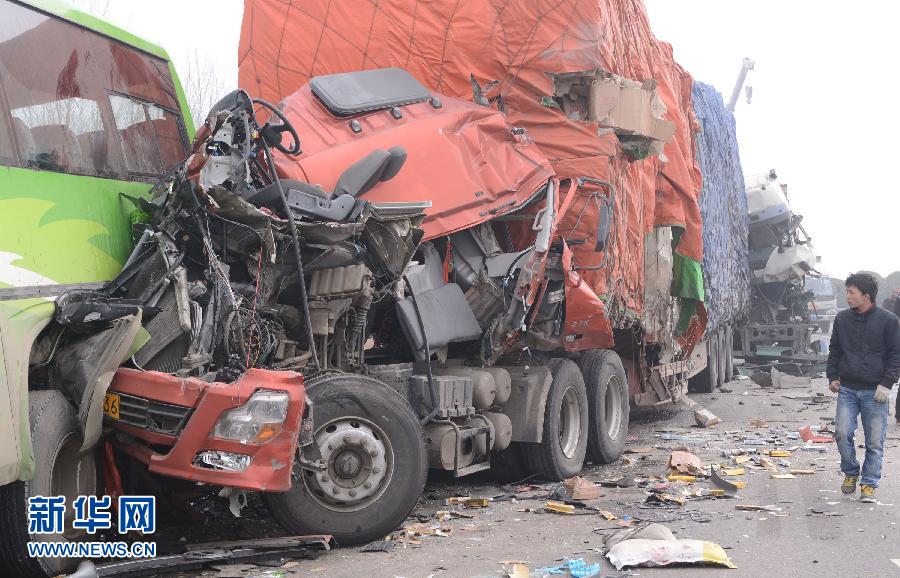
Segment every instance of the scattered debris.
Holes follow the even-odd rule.
[[[607,487],[612,487],[625,488],[633,486],[635,482],[633,478],[625,476],[621,476],[623,477],[601,480],[598,482],[600,486]]]
[[[682,473],[697,476],[704,475],[706,466],[695,454],[685,451],[675,451],[671,453],[668,462],[668,467]]]
[[[807,443],[829,443],[834,441],[833,437],[819,436],[814,433],[811,426],[807,426],[799,430],[799,435],[802,440]]]
[[[512,571],[507,573],[508,578],[529,578],[530,573],[528,568],[525,564],[521,563],[514,563]]]
[[[815,470],[807,469],[793,469],[789,470],[790,475],[791,474],[798,475],[811,475],[816,473],[816,471]]]
[[[796,476],[792,474],[788,473],[789,474],[773,474],[771,475],[772,479],[796,479]]]
[[[544,509],[551,512],[562,514],[574,514],[574,505],[554,501],[550,501],[544,505]]]
[[[777,512],[781,512],[782,508],[775,507],[770,505],[762,506],[746,504],[739,504],[735,506],[735,510],[746,511],[754,511]]]
[[[399,542],[392,540],[382,541],[370,542],[360,549],[361,552],[381,552],[388,553],[397,548]]]
[[[708,428],[721,423],[721,419],[714,415],[713,413],[706,409],[696,409],[693,414],[696,423],[703,428]]]
[[[672,564],[693,563],[718,565],[730,568],[736,568],[720,545],[711,542],[699,540],[677,540],[668,528],[659,524],[651,523],[631,529],[619,531],[608,538],[605,543],[609,549],[607,557],[617,570],[630,566],[666,566]]]
[[[665,493],[653,493],[646,498],[645,503],[650,504],[656,504],[667,505],[672,504],[682,506],[686,503],[686,499]]]
[[[793,452],[786,450],[770,450],[767,454],[771,457],[777,457],[781,458],[786,457],[791,457]]]
[[[669,474],[666,479],[670,481],[679,481],[689,483],[693,483],[699,479],[695,476],[683,474]]]
[[[600,573],[600,564],[596,563],[589,566],[585,563],[583,559],[576,559],[574,560],[568,560],[565,564],[554,567],[549,567],[536,569],[535,573],[541,576],[553,574],[569,574],[576,578],[590,578]]]
[[[768,426],[767,422],[761,419],[757,418],[753,418],[750,422],[750,426],[753,428],[764,428],[768,427]]]
[[[739,489],[738,485],[726,480],[719,475],[715,467],[711,467],[711,473],[710,482],[713,488],[723,491],[726,496],[731,497],[735,496]]]
[[[771,381],[771,385],[778,389],[789,388],[799,388],[811,386],[812,382],[811,377],[805,376],[795,376],[784,373],[773,367],[770,372]]]
[[[601,498],[600,490],[600,486],[586,480],[578,475],[565,480],[562,484],[567,494],[571,499],[580,501],[589,500],[595,500]]]

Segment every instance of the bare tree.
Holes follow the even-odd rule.
[[[212,60],[208,55],[204,55],[194,48],[188,55],[185,61],[178,64],[182,65],[179,69],[183,86],[191,115],[198,127],[203,123],[212,106],[231,90],[219,76]]]

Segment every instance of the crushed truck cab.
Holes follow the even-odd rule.
[[[104,407],[107,424],[121,434],[114,436],[116,447],[148,466],[149,472],[188,480],[255,491],[287,491],[291,485],[291,472],[306,400],[302,375],[294,372],[250,369],[234,383],[208,382],[192,377],[178,377],[159,372],[145,372],[122,367],[117,372],[108,391]]]

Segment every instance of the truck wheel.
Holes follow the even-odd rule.
[[[726,341],[725,329],[720,329],[717,333],[717,366],[718,372],[717,387],[721,387],[727,381],[726,376],[726,364],[727,360]]]
[[[348,545],[363,543],[382,538],[400,525],[412,510],[423,491],[427,473],[427,460],[422,431],[417,418],[405,399],[385,384],[369,377],[353,375],[332,375],[309,383],[306,390],[314,406],[315,439],[327,468],[326,472],[313,472],[294,465],[293,487],[288,492],[263,494],[264,501],[273,518],[290,532],[298,534],[331,534],[339,544]]]
[[[717,388],[718,374],[718,365],[717,340],[716,335],[709,335],[706,341],[707,353],[707,364],[705,368],[689,380],[689,390],[700,393],[711,393]]]
[[[74,409],[63,394],[57,391],[29,391],[29,411],[30,429],[36,469],[32,480],[19,481],[0,487],[0,566],[8,576],[36,577],[55,576],[72,570],[80,560],[76,558],[29,558],[26,545],[30,541],[65,542],[80,541],[87,534],[82,530],[73,529],[74,510],[71,504],[80,495],[96,495],[98,486],[96,461],[93,452],[79,453],[82,443],[81,432],[77,422]],[[64,519],[64,532],[59,534],[28,534],[28,498],[36,496],[66,496],[66,513]]]
[[[615,352],[607,350],[591,350],[582,354],[579,364],[585,382],[588,399],[589,421],[587,456],[593,463],[607,464],[616,461],[620,456],[625,446],[628,429],[630,405],[627,378],[620,358]]]
[[[734,343],[734,335],[731,327],[726,327],[725,332],[725,383],[731,382],[734,378],[734,359],[733,355]]]
[[[541,473],[547,480],[562,480],[577,474],[582,468],[587,447],[589,416],[587,394],[581,371],[573,361],[561,359],[552,359],[548,365],[551,370],[552,379],[545,406],[544,414],[542,442],[521,444],[522,453],[531,473]]]

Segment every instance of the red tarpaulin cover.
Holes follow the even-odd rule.
[[[298,2],[275,0],[246,0],[239,51],[239,86],[268,100],[282,100],[315,76],[363,69],[404,67],[433,91],[471,101],[473,92],[470,73],[482,87],[499,80],[488,95],[496,107],[500,101],[512,125],[526,128],[561,177],[586,176],[613,182],[618,189],[612,267],[589,270],[604,258],[593,250],[598,207],[586,197],[575,200],[559,230],[563,238],[582,238],[588,241],[572,248],[576,264],[595,291],[638,313],[643,309],[643,237],[659,224],[684,228],[675,252],[684,258],[676,269],[676,284],[683,297],[702,299],[703,290],[699,264],[702,257],[701,218],[697,200],[702,178],[694,151],[695,122],[691,101],[692,78],[673,58],[671,45],[655,39],[640,0],[437,0],[426,2],[407,0],[305,0]],[[665,118],[677,125],[673,140],[665,145],[664,156],[629,162],[613,133],[598,135],[598,124],[570,120],[558,109],[542,104],[542,97],[554,95],[551,74],[599,69],[635,80],[656,79],[659,96],[668,109]],[[693,325],[693,341],[703,322]]]

